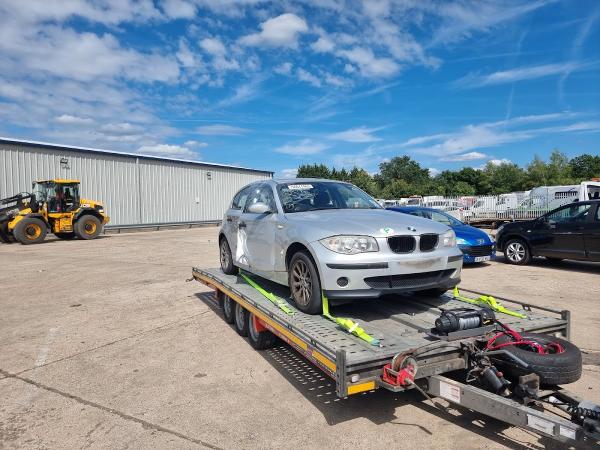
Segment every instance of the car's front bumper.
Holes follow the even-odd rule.
[[[495,260],[496,256],[496,248],[495,244],[489,244],[485,245],[475,246],[463,245],[459,245],[460,250],[463,252],[464,260],[465,264],[485,262],[486,261]]]
[[[456,247],[437,249],[431,252],[416,252],[404,254],[397,254],[390,251],[385,244],[379,243],[380,251],[355,255],[344,255],[332,252],[317,242],[312,244],[312,250],[315,255],[323,289],[328,298],[376,298],[386,294],[416,291],[440,288],[450,289],[459,283],[463,257],[462,252]]]

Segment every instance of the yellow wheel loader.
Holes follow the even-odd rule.
[[[58,238],[67,239],[79,238],[87,240],[96,238],[102,231],[103,226],[109,222],[109,216],[105,214],[104,208],[102,204],[93,200],[81,199],[79,192],[80,180],[53,179],[33,182],[32,187],[32,193],[23,192],[11,197],[0,200],[0,239],[6,242],[11,242],[11,237],[23,244],[33,244],[42,242],[48,233],[54,233]]]

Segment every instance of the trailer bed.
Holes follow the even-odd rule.
[[[333,306],[332,313],[336,316],[349,318],[358,323],[370,335],[380,340],[381,346],[373,346],[340,328],[333,322],[320,315],[308,315],[294,308],[294,315],[288,315],[268,300],[241,277],[236,275],[225,275],[220,268],[205,269],[193,268],[194,278],[224,293],[259,317],[269,329],[294,347],[336,380],[338,396],[342,397],[382,386],[381,377],[382,367],[398,355],[429,345],[433,347],[430,353],[425,354],[424,361],[420,366],[418,378],[465,368],[467,363],[454,345],[431,345],[440,340],[427,334],[443,309],[461,308],[467,306],[477,310],[478,306],[459,301],[447,294],[440,297],[428,297],[404,295],[374,300],[357,301],[343,305]],[[528,315],[526,320],[497,312],[498,319],[518,331],[558,334],[569,338],[569,317],[566,311],[541,310],[526,304],[509,304],[503,300],[509,308],[522,310]],[[254,279],[265,289],[288,301],[289,305],[293,308],[287,288],[252,275]]]

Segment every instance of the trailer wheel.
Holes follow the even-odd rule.
[[[515,378],[532,372],[537,374],[540,378],[540,383],[546,385],[558,385],[572,383],[578,380],[582,373],[582,356],[578,347],[566,340],[546,335],[534,333],[520,333],[524,340],[530,340],[545,346],[551,343],[557,343],[560,347],[560,351],[553,353],[540,354],[525,348],[514,346],[507,346],[503,349],[515,355],[530,365],[531,369],[525,370],[510,359],[497,359],[498,368],[506,374]],[[510,341],[512,339],[507,336],[501,336],[495,342],[496,346]]]
[[[85,240],[95,239],[102,231],[102,224],[98,218],[90,214],[85,214],[77,220],[74,227],[75,233],[78,238]]]
[[[14,238],[24,245],[35,244],[42,242],[45,239],[47,232],[46,224],[41,219],[34,217],[26,217],[17,224],[13,231]]]
[[[219,293],[223,298],[219,302],[222,309],[225,322],[230,324],[234,323],[235,318],[235,314],[234,310],[236,303],[229,297],[223,293]]]
[[[256,323],[257,319],[253,313],[247,313],[248,321],[248,338],[250,343],[254,349],[258,350],[262,350],[270,348],[274,346],[277,338],[274,334],[267,330],[259,331]]]
[[[236,302],[234,310],[235,314],[235,320],[234,322],[236,331],[239,335],[244,337],[248,335],[248,318],[249,312],[242,306]]]

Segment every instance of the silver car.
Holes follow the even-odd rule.
[[[391,293],[424,291],[429,294],[439,295],[459,283],[463,256],[456,244],[455,234],[449,227],[430,220],[385,210],[370,196],[352,184],[335,181],[312,179],[296,179],[289,181],[260,181],[246,186],[235,195],[225,215],[219,237],[221,269],[228,274],[236,274],[238,267],[273,281],[290,287],[292,298],[300,310],[314,315],[322,311],[322,292],[330,299],[374,298]]]

